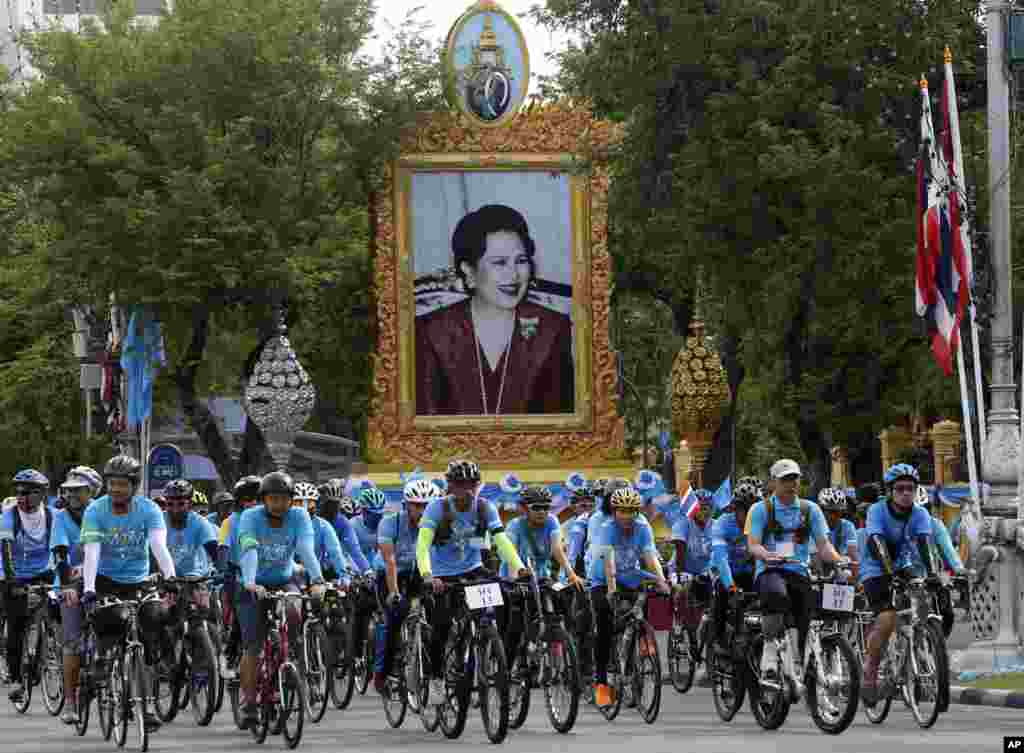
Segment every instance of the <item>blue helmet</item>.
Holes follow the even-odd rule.
[[[887,486],[890,486],[900,479],[905,478],[913,480],[915,484],[920,483],[919,475],[916,469],[911,465],[904,463],[898,463],[891,466],[884,474],[884,481]]]
[[[709,490],[701,488],[697,488],[694,492],[695,497],[698,502],[702,502],[706,500],[711,500],[713,497],[713,493]]]
[[[360,494],[358,500],[363,510],[373,513],[380,513],[384,510],[387,500],[385,494],[374,486],[373,488],[365,488]]]
[[[19,471],[12,479],[16,485],[33,486],[43,488],[48,488],[50,483],[47,477],[37,470],[29,468]]]

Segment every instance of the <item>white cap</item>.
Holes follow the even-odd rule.
[[[801,471],[799,466],[793,459],[780,459],[771,466],[770,473],[773,479],[778,479],[790,475],[801,475]]]

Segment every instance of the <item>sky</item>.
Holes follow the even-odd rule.
[[[421,21],[431,23],[430,36],[435,39],[443,39],[458,18],[476,0],[377,0],[377,15],[374,32],[379,39],[367,45],[366,52],[376,57],[382,48],[382,41],[392,33],[389,23],[395,28],[404,20],[407,13],[416,8],[421,8],[416,17]],[[530,93],[535,92],[536,75],[551,75],[556,72],[556,67],[546,59],[547,52],[563,48],[569,39],[568,35],[551,33],[535,24],[529,19],[519,17],[534,5],[543,5],[543,0],[499,0],[500,6],[516,18],[523,32],[530,53],[531,81]]]

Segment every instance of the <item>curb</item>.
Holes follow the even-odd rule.
[[[950,686],[950,702],[955,704],[1024,709],[1024,692],[1004,690],[980,689],[962,686]]]

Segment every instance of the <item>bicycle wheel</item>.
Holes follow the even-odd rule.
[[[581,691],[579,660],[575,643],[567,631],[559,626],[550,630],[546,654],[541,656],[541,679],[549,721],[555,731],[566,735],[573,727],[578,714]]]
[[[764,641],[763,636],[759,635],[751,642],[747,666],[742,670],[749,673],[749,693],[751,710],[759,726],[766,730],[777,730],[786,720],[791,706],[788,693],[784,685],[781,689],[766,687],[762,682],[760,667]],[[784,677],[780,658],[777,669],[777,677]]]
[[[258,720],[256,724],[249,728],[256,744],[263,744],[267,738],[270,730],[271,718],[274,712],[274,707],[268,699],[263,699],[258,706]]]
[[[347,650],[348,642],[344,632],[337,632],[329,637],[336,649],[334,665],[330,670],[330,677],[329,690],[332,703],[336,709],[342,710],[348,707],[354,692],[355,682],[355,672],[354,663]]]
[[[232,712],[233,720],[238,730],[243,730],[242,706],[240,695],[240,685],[238,679],[227,681],[227,693],[229,697]]]
[[[439,706],[439,725],[445,737],[449,739],[458,739],[464,730],[468,713],[472,679],[466,675],[466,644],[459,636],[462,630],[461,626],[455,625],[445,644],[443,677],[445,688],[445,702]]]
[[[623,636],[619,635],[612,638],[612,649],[607,670],[607,685],[611,688],[612,702],[605,706],[596,706],[606,721],[613,721],[618,715],[623,704],[624,686],[624,674],[620,665],[619,657],[623,649]]]
[[[429,732],[437,731],[440,722],[440,711],[438,706],[428,704],[429,690],[428,670],[429,660],[426,649],[429,639],[429,627],[421,624],[418,629],[407,629],[408,621],[403,625],[402,644],[405,648],[406,654],[404,662],[405,680],[409,698],[409,705],[419,715],[424,729]]]
[[[385,711],[385,715],[390,727],[397,729],[401,727],[405,719],[409,704],[409,695],[402,680],[394,677],[388,677],[384,695],[381,696]]]
[[[284,664],[280,670],[280,701],[278,712],[282,734],[288,749],[293,749],[301,742],[307,705],[306,692],[306,685],[302,680],[297,669],[292,664]]]
[[[511,667],[509,685],[509,727],[514,730],[520,728],[525,722],[529,712],[531,697],[531,685],[532,675],[524,648],[514,658]]]
[[[128,671],[126,686],[130,691],[130,704],[131,712],[134,718],[136,730],[136,749],[141,753],[145,753],[149,746],[149,732],[145,725],[146,700],[143,690],[144,686],[143,677],[145,666],[141,647],[136,647],[130,651],[127,664]]]
[[[481,639],[478,644],[479,650],[479,687],[481,719],[488,739],[495,744],[502,742],[507,735],[509,726],[509,677],[503,642],[496,629],[492,624],[483,629]]]
[[[375,613],[367,620],[366,631],[362,638],[360,657],[360,670],[357,675],[359,695],[365,695],[372,679],[375,656],[375,645],[377,617]]]
[[[915,719],[920,728],[927,729],[934,725],[940,712],[941,688],[940,676],[944,675],[948,677],[948,669],[944,643],[939,635],[927,624],[915,625],[912,642],[912,655],[908,656],[905,665],[905,680],[906,696]]]
[[[170,723],[175,719],[178,713],[184,684],[182,679],[185,674],[180,663],[175,663],[169,672],[157,666],[153,673],[153,697],[154,711],[162,723]]]
[[[33,655],[35,648],[34,644],[39,644],[31,630],[38,630],[38,626],[30,625],[22,647],[21,662],[21,676],[22,698],[20,702],[11,702],[18,714],[25,714],[30,709],[36,671],[37,656]]]
[[[111,660],[108,681],[111,696],[112,736],[115,744],[120,748],[125,746],[130,711],[129,690],[127,683],[121,653],[119,649],[117,653]]]
[[[644,622],[633,635],[633,645],[631,649],[632,665],[631,682],[635,704],[647,724],[652,724],[657,720],[660,710],[662,683],[661,663],[654,631]]]
[[[192,652],[191,670],[189,674],[188,693],[194,720],[198,726],[204,727],[209,725],[216,710],[218,694],[223,695],[222,684],[216,662],[216,654],[211,637],[204,626],[190,636],[193,641]]]
[[[743,663],[732,658],[719,656],[710,640],[706,645],[706,663],[708,675],[712,683],[713,700],[716,712],[722,721],[730,722],[743,704],[746,694],[746,675]]]
[[[101,734],[104,740],[109,741],[113,735],[115,716],[114,711],[115,707],[109,684],[95,689],[91,687],[90,694],[95,701],[96,705],[97,718]]]
[[[696,644],[694,632],[690,628],[681,626],[678,631],[674,625],[668,636],[667,651],[668,670],[673,687],[679,694],[685,694],[692,686],[695,677],[696,665],[692,653]]]
[[[48,713],[52,716],[57,716],[62,711],[65,704],[63,664],[63,660],[60,643],[57,638],[53,623],[48,619],[43,622],[40,634],[41,645],[39,654],[42,667],[41,687],[43,703]]]
[[[220,676],[220,660],[223,653],[223,629],[220,621],[222,612],[219,606],[214,610],[211,605],[212,614],[216,616],[215,622],[207,623],[207,627],[214,653],[214,662],[212,671],[217,674],[216,690],[214,700],[214,714],[222,710],[225,696],[227,682]]]
[[[88,730],[90,718],[91,692],[91,684],[87,681],[83,679],[80,683],[78,691],[78,699],[77,719],[74,725],[77,736],[84,736]]]
[[[325,665],[324,654],[324,647],[326,643],[326,633],[321,623],[317,623],[310,626],[308,630],[305,643],[307,655],[307,705],[310,721],[315,724],[319,723],[325,715],[328,701],[328,670]]]
[[[938,661],[936,677],[937,677],[939,697],[938,702],[940,713],[948,711],[950,700],[950,678],[948,648],[944,631],[941,625],[937,627],[932,625],[933,634],[938,646],[937,662]]]
[[[806,672],[806,688],[808,707],[816,726],[826,734],[840,734],[848,728],[856,714],[860,693],[860,675],[854,651],[842,635],[830,635],[821,639],[821,652],[824,666],[819,668],[815,656],[811,653]],[[819,682],[819,672],[825,679],[824,687]]]

